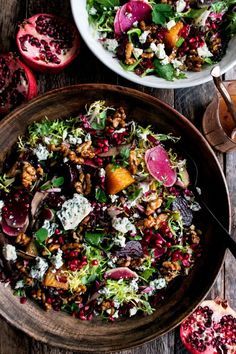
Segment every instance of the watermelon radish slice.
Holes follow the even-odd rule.
[[[108,270],[105,274],[105,278],[110,279],[118,280],[121,279],[129,279],[136,278],[138,277],[137,273],[131,270],[127,267],[119,267],[114,269]]]
[[[27,218],[25,222],[25,225],[21,227],[17,228],[12,227],[8,225],[4,218],[3,217],[1,222],[2,230],[6,235],[13,237],[17,236],[20,232],[25,232],[25,231],[27,228],[29,223],[29,219]]]
[[[151,19],[151,13],[152,9],[151,5],[141,0],[138,0],[134,1],[130,1],[122,6],[118,11],[118,18],[117,18],[120,28],[121,32],[127,32],[132,26],[134,22],[143,20],[147,21]]]
[[[176,172],[172,167],[169,159],[168,154],[164,148],[160,145],[157,146],[152,148],[146,151],[145,156],[145,160],[147,168],[149,172],[154,178],[160,182],[162,182],[164,186],[168,187],[173,186],[176,181],[177,176]]]
[[[120,10],[120,8],[119,8],[116,13],[116,15],[114,21],[114,31],[117,37],[119,37],[123,34],[122,33],[119,20]]]

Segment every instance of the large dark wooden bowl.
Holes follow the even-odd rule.
[[[139,345],[164,334],[179,324],[199,303],[206,295],[213,283],[222,264],[225,252],[225,247],[218,230],[202,211],[200,219],[204,235],[203,255],[189,276],[183,279],[178,279],[169,287],[165,299],[152,316],[132,318],[123,322],[105,323],[100,320],[82,321],[60,312],[44,312],[39,306],[28,300],[26,304],[21,305],[18,298],[14,296],[10,288],[0,284],[0,313],[7,321],[36,339],[52,345],[72,350],[89,351],[93,352],[118,350]],[[105,99],[109,105],[121,105],[126,108],[129,117],[145,125],[151,124],[158,132],[171,132],[175,135],[182,137],[182,142],[187,152],[193,156],[199,166],[199,183],[205,200],[212,208],[227,228],[230,223],[230,212],[228,192],[225,180],[217,159],[206,141],[196,128],[184,117],[167,105],[157,99],[143,93],[128,88],[100,84],[89,84],[63,88],[48,93],[35,99],[26,105],[21,107],[6,117],[0,124],[0,160],[2,161],[5,155],[20,134],[25,132],[27,125],[46,116],[50,119],[73,116],[90,103],[96,100]]]

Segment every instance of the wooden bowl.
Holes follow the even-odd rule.
[[[13,295],[10,287],[5,288],[3,284],[0,285],[0,314],[9,322],[34,338],[54,346],[61,347],[71,350],[88,351],[93,352],[121,350],[142,344],[164,334],[179,324],[199,303],[206,295],[213,283],[222,264],[225,252],[225,247],[218,229],[202,212],[199,221],[202,225],[204,242],[202,256],[188,277],[176,279],[169,287],[164,300],[153,315],[145,317],[136,317],[112,323],[107,323],[98,319],[91,321],[82,321],[60,312],[44,312],[39,306],[28,300],[26,304],[21,305],[18,298]],[[155,98],[137,91],[123,87],[99,84],[88,84],[68,87],[53,91],[37,98],[16,110],[0,122],[0,162],[4,159],[5,155],[20,134],[25,132],[27,125],[46,116],[51,119],[74,116],[86,105],[96,100],[104,99],[110,105],[121,105],[125,107],[129,117],[145,125],[151,124],[159,132],[171,132],[175,135],[182,137],[182,143],[187,152],[196,160],[199,168],[199,185],[205,200],[227,228],[230,223],[230,209],[228,192],[225,180],[217,159],[206,141],[196,128],[184,117],[169,106]]]

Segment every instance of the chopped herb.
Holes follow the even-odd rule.
[[[10,178],[8,177],[4,174],[3,176],[0,176],[0,190],[2,190],[6,192],[6,193],[10,193],[8,192],[10,191],[8,187],[13,183],[14,183],[15,179],[15,177]]]
[[[153,272],[154,274],[156,270],[153,268],[148,268],[150,269],[146,269],[141,275],[141,277],[145,279],[145,280],[149,280],[149,279],[153,274]]]
[[[104,233],[100,232],[86,232],[85,235],[85,239],[91,246],[95,246],[96,247],[100,246],[101,243],[104,238]]]
[[[201,16],[207,9],[205,6],[204,8],[198,9],[189,9],[187,12],[183,13],[178,14],[182,17],[188,18],[195,19]]]
[[[52,186],[55,187],[59,187],[63,185],[64,183],[64,177],[58,177],[52,180]]]
[[[141,33],[142,33],[140,29],[138,28],[134,28],[132,29],[127,32],[128,36],[129,42],[133,42],[132,37],[134,36],[132,35],[137,35],[137,37],[140,37]]]
[[[112,8],[116,6],[119,6],[120,4],[120,0],[96,0],[97,3],[104,7]]]
[[[178,48],[182,45],[185,40],[183,37],[179,37],[179,38],[176,43],[176,47]]]
[[[137,60],[134,64],[130,65],[127,65],[122,62],[120,62],[120,64],[123,68],[124,70],[129,71],[134,71],[135,68],[139,65],[142,60],[143,59],[141,59]]]
[[[106,203],[107,202],[107,198],[105,193],[104,190],[98,187],[97,189],[96,187],[95,196],[96,200],[97,200],[102,203]]]
[[[138,198],[140,194],[142,191],[141,187],[140,189],[137,189],[127,198],[131,201],[133,201]]]

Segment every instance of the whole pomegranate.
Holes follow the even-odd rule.
[[[76,56],[78,55],[80,43],[78,31],[75,26],[69,23],[65,19],[49,14],[37,14],[30,18],[25,20],[19,27],[16,39],[19,50],[26,63],[32,68],[41,72],[58,73],[71,63]]]
[[[17,56],[12,53],[5,54],[0,54],[0,115],[8,113],[11,109],[24,102],[31,99],[37,95],[37,85],[36,80],[30,69],[19,60]]]
[[[188,351],[193,354],[216,354],[221,353],[236,354],[236,314],[234,310],[230,308],[226,300],[218,298],[214,300],[206,300],[181,324],[180,331],[181,340]]]

